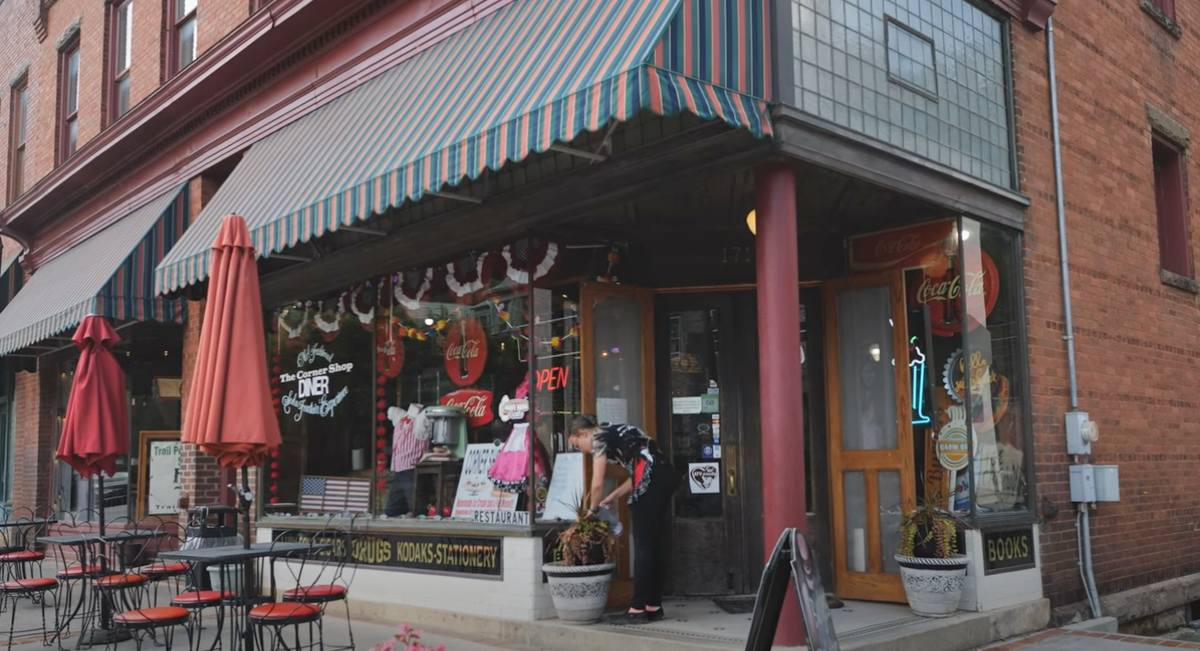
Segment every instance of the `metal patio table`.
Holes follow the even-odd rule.
[[[274,595],[259,595],[257,590],[253,589],[254,579],[251,570],[252,562],[258,560],[269,560],[272,574],[275,559],[300,555],[333,548],[328,544],[290,543],[255,543],[248,548],[241,546],[220,547],[204,549],[159,552],[158,558],[189,562],[193,567],[241,564],[243,584],[241,593],[228,601],[243,610],[239,626],[230,626],[230,651],[251,651],[255,646],[254,639],[249,620],[249,613],[254,606],[274,602]],[[221,590],[228,583],[224,582],[215,589]],[[223,632],[217,631],[218,637]]]

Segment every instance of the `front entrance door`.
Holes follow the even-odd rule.
[[[742,479],[747,462],[742,457],[741,377],[735,347],[733,301],[727,293],[659,296],[657,307],[659,440],[683,480],[674,500],[668,592],[675,595],[716,595],[745,593],[750,590],[746,568],[742,499]]]
[[[841,598],[903,602],[905,598],[895,554],[902,511],[915,506],[914,463],[909,398],[907,333],[903,276],[899,273],[851,278],[826,285],[827,386],[829,427],[829,458],[832,504],[836,592]]]

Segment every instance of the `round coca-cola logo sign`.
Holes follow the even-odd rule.
[[[444,348],[444,358],[446,370],[450,380],[459,386],[466,387],[475,383],[482,375],[487,360],[487,344],[485,332],[478,320],[467,316],[449,325]]]
[[[467,421],[468,427],[474,428],[489,424],[493,419],[492,407],[493,395],[490,391],[478,389],[462,389],[443,396],[440,400],[440,405],[463,408],[467,413]]]
[[[999,287],[999,275],[992,258],[985,252],[980,251],[981,262],[979,271],[966,274],[965,281],[959,265],[951,268],[942,275],[934,278],[922,271],[920,282],[910,288],[910,300],[913,307],[928,307],[933,335],[943,337],[951,337],[961,330],[962,321],[963,293],[972,298],[983,297],[985,316],[990,315],[998,299]]]

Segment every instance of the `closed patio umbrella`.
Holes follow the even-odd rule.
[[[196,444],[205,452],[215,457],[221,466],[242,469],[242,487],[239,493],[243,514],[245,547],[250,547],[250,509],[252,498],[246,469],[250,466],[262,466],[269,454],[281,445],[281,437],[269,390],[261,300],[254,249],[249,232],[242,217],[231,215],[226,217],[212,247],[208,289],[200,341],[182,436],[184,442]]]
[[[73,380],[62,431],[56,455],[84,477],[97,476],[99,485],[99,533],[105,535],[103,476],[115,474],[117,457],[130,453],[129,425],[125,374],[110,351],[119,341],[119,336],[105,318],[97,315],[86,316],[72,340],[81,350]]]

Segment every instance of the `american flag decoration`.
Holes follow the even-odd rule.
[[[307,513],[324,513],[329,514],[370,512],[370,479],[365,479],[304,476],[301,481],[301,485],[299,511]]]

